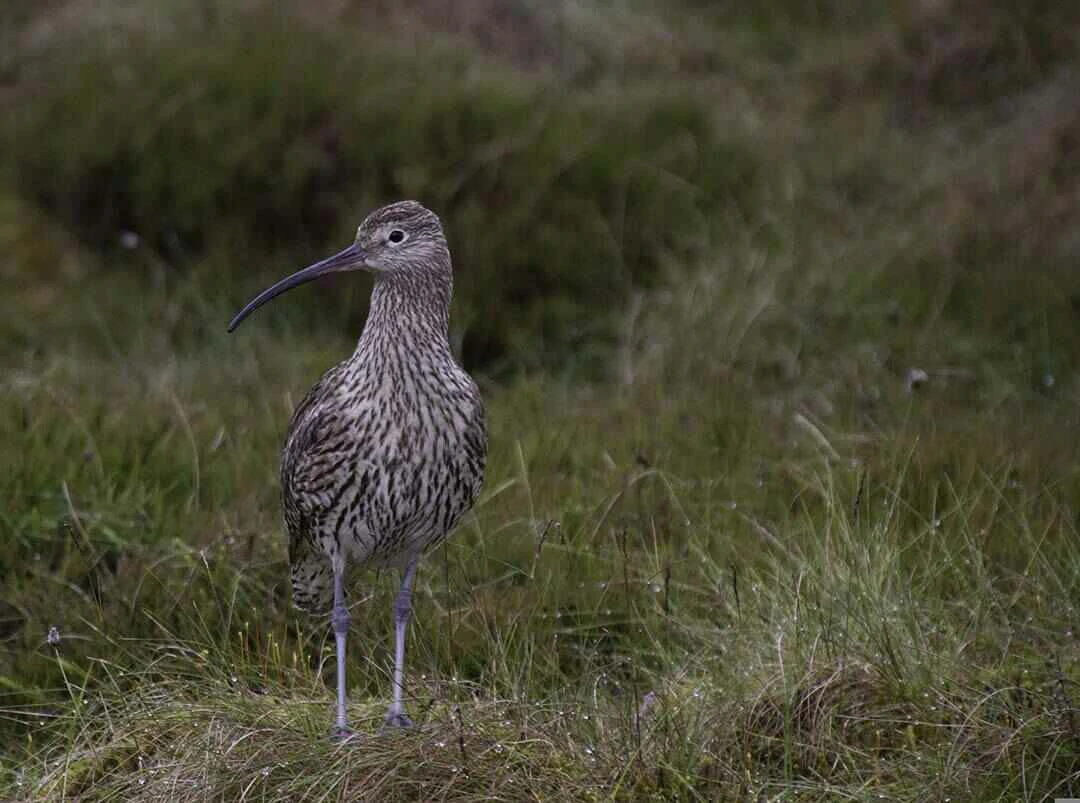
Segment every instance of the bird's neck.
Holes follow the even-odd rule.
[[[428,352],[450,353],[448,327],[452,285],[448,276],[414,274],[409,276],[387,275],[377,277],[372,294],[366,324],[357,345],[356,355],[375,359],[391,358],[396,354],[416,354]]]

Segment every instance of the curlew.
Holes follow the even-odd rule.
[[[363,270],[375,276],[367,320],[352,356],[326,371],[292,414],[281,456],[280,478],[294,603],[308,612],[330,612],[337,657],[337,702],[334,734],[342,739],[349,734],[346,710],[345,649],[350,620],[344,586],[346,566],[403,569],[402,582],[394,603],[395,653],[392,702],[386,714],[386,727],[411,727],[403,705],[403,677],[406,631],[417,564],[423,553],[443,541],[476,499],[482,483],[486,458],[485,410],[476,384],[454,359],[447,337],[453,266],[439,217],[415,201],[402,201],[376,210],[363,221],[351,246],[274,284],[247,304],[228,325],[230,333],[255,309],[283,292],[328,273]]]

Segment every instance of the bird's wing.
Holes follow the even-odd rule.
[[[327,404],[332,390],[337,384],[341,366],[337,365],[328,370],[311,389],[295,409],[290,420],[281,456],[280,477],[285,518],[290,537],[290,553],[298,549],[297,540],[311,540],[318,523],[312,519],[314,496],[318,491],[313,465],[320,457],[319,443],[325,440],[327,424],[332,417],[327,414]]]
[[[299,426],[310,417],[312,413],[319,405],[320,401],[326,400],[331,390],[338,384],[343,365],[339,363],[327,370],[311,388],[294,410],[289,422],[286,438],[286,447]]]

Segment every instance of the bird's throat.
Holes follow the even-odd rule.
[[[403,276],[377,276],[371,298],[367,319],[357,346],[357,353],[373,354],[399,350],[403,348],[414,351],[449,351],[448,323],[452,288],[449,280],[421,275]]]

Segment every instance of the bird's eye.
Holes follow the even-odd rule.
[[[391,231],[388,237],[388,241],[393,244],[399,244],[407,238],[405,234],[402,230],[396,229]]]

